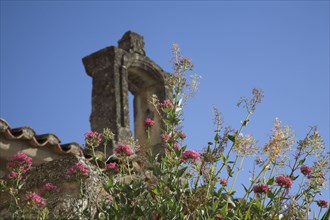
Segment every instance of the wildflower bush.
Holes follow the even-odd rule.
[[[329,219],[329,208],[328,201],[322,198],[320,192],[326,187],[329,168],[329,154],[324,147],[324,143],[316,128],[311,128],[303,140],[295,141],[293,133],[288,126],[284,126],[279,119],[275,119],[272,133],[268,142],[261,147],[256,146],[257,142],[252,135],[243,133],[258,105],[263,100],[263,92],[258,89],[253,89],[251,98],[241,98],[238,105],[246,109],[246,114],[238,129],[224,127],[220,113],[215,109],[216,126],[213,139],[199,152],[190,149],[184,143],[186,135],[182,130],[182,112],[184,106],[198,84],[196,76],[188,80],[185,74],[193,68],[191,59],[182,57],[179,48],[174,46],[173,51],[174,74],[169,77],[167,83],[172,89],[172,99],[160,100],[154,96],[151,101],[163,121],[164,127],[161,136],[163,143],[163,154],[152,155],[150,135],[152,126],[157,126],[152,118],[146,118],[144,122],[146,133],[149,138],[148,146],[140,146],[132,140],[130,145],[123,144],[116,147],[113,155],[107,158],[106,146],[115,136],[108,128],[101,133],[91,131],[85,134],[86,147],[91,151],[94,163],[98,170],[98,178],[102,181],[106,198],[98,202],[96,214],[92,216],[83,210],[75,215],[82,219],[243,219]],[[55,215],[50,215],[47,206],[47,197],[61,188],[50,183],[45,184],[39,196],[36,192],[28,192],[22,197],[19,192],[24,182],[24,178],[31,167],[32,159],[19,152],[9,160],[7,168],[11,172],[2,182],[2,190],[7,190],[11,197],[10,213],[14,219],[45,219]],[[82,163],[76,163],[66,171],[68,175],[74,176],[75,180],[80,182],[81,197],[85,196],[84,179],[89,178],[90,172],[89,167]],[[246,157],[255,158],[248,185],[238,183]],[[96,149],[103,146],[103,154],[98,154]],[[56,216],[57,219],[66,219],[68,216]],[[244,193],[241,197],[236,196],[239,190]]]

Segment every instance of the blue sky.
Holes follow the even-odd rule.
[[[329,1],[164,1],[160,2],[142,1],[118,1],[114,2],[100,1],[1,1],[1,88],[0,117],[4,118],[13,127],[30,126],[38,133],[55,133],[64,143],[77,142],[83,145],[83,134],[89,130],[89,117],[91,110],[91,92],[92,80],[85,72],[81,58],[110,45],[117,45],[117,42],[128,29],[144,36],[146,54],[165,70],[171,73],[171,46],[174,42],[179,44],[184,55],[192,58],[195,66],[193,73],[202,75],[198,92],[190,101],[184,111],[184,130],[187,134],[186,142],[190,148],[201,150],[213,137],[213,121],[212,108],[217,106],[223,114],[225,125],[237,128],[244,116],[244,110],[236,107],[236,103],[241,96],[250,96],[250,92],[253,87],[261,88],[266,96],[263,103],[259,105],[244,133],[252,133],[261,147],[268,140],[274,119],[278,117],[295,131],[297,139],[304,137],[310,126],[317,125],[329,150]]]

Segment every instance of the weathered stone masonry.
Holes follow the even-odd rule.
[[[153,152],[156,153],[161,152],[162,141],[160,136],[163,125],[159,116],[155,112],[154,108],[150,103],[151,96],[155,93],[161,102],[168,97],[170,93],[170,89],[165,84],[165,79],[169,74],[162,70],[159,66],[146,56],[144,49],[144,41],[143,37],[133,32],[129,31],[123,35],[122,39],[118,41],[118,47],[113,46],[107,47],[83,58],[83,63],[87,73],[93,79],[92,96],[92,112],[90,118],[91,130],[95,131],[102,132],[104,128],[110,128],[115,134],[115,140],[110,144],[108,152],[112,152],[114,147],[119,144],[125,144],[131,135],[128,105],[128,90],[134,95],[134,128],[135,138],[138,139],[141,146],[147,146],[147,134],[143,123],[146,118],[152,118],[155,122],[155,126],[151,128],[151,140]]]

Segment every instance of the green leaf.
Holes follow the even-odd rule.
[[[153,167],[153,171],[157,177],[158,174],[159,175],[163,174],[162,173],[161,168],[157,165]]]
[[[267,182],[267,185],[273,185],[274,181],[274,177],[270,178]]]
[[[268,198],[273,199],[275,196],[275,194],[271,191],[270,190],[267,194]]]
[[[303,159],[299,161],[299,165],[305,164],[304,163],[306,159],[305,157],[304,159]]]
[[[225,163],[226,163],[227,160],[226,159],[223,153],[221,156],[221,159],[224,164]]]
[[[230,177],[232,177],[232,170],[230,166],[226,164],[226,166],[227,172]]]
[[[227,136],[230,141],[235,142],[235,136],[231,135],[229,135]]]
[[[224,205],[220,210],[220,214],[224,216],[227,216],[227,205]]]
[[[217,132],[214,138],[214,141],[217,143],[219,139],[219,136]]]
[[[243,187],[246,193],[248,193],[248,189],[246,188],[244,184],[242,184]]]
[[[244,126],[246,126],[248,124],[249,120],[243,120],[245,121],[241,121],[241,125]]]
[[[186,171],[187,167],[183,167],[185,168],[180,169],[178,172],[177,176],[178,178],[182,176],[185,171]]]
[[[113,179],[111,178],[109,178],[106,184],[106,188],[109,189],[113,187],[114,183]]]
[[[329,219],[330,215],[330,208],[329,206],[326,212],[325,212],[321,219],[321,220],[325,220]]]

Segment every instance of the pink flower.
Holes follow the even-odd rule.
[[[184,133],[179,133],[180,140],[181,138],[182,140],[186,138],[186,134]]]
[[[118,164],[114,162],[109,162],[111,163],[106,164],[106,170],[113,171],[117,172],[119,169]]]
[[[39,207],[44,207],[46,204],[44,199],[36,193],[34,191],[33,193],[29,193],[25,194],[25,201],[26,201],[28,206],[35,206],[35,205]]]
[[[310,175],[312,171],[311,167],[310,167],[306,165],[302,165],[300,168],[301,173],[306,176],[309,176]]]
[[[292,180],[288,177],[284,176],[279,176],[275,178],[275,181],[278,185],[287,189],[291,188],[292,184]]]
[[[97,132],[90,131],[85,134],[85,140],[88,146],[95,147],[99,145],[101,143],[102,139],[102,134],[101,134]]]
[[[149,127],[155,126],[154,125],[155,123],[152,119],[148,118],[144,121],[144,126]]]
[[[267,184],[263,183],[259,183],[259,184],[254,186],[253,189],[254,193],[258,193],[262,194],[260,193],[265,193],[269,192],[270,189],[269,188]]]
[[[59,192],[59,188],[53,184],[49,182],[47,183],[45,183],[42,188],[41,191],[44,192]]]
[[[174,149],[176,150],[180,150],[180,146],[176,143],[174,145]]]
[[[182,153],[182,157],[181,161],[184,162],[188,161],[189,160],[195,161],[199,160],[199,155],[196,151],[192,150],[187,150]]]
[[[227,179],[223,178],[219,178],[221,179],[219,181],[222,186],[227,186],[228,182]]]
[[[172,104],[171,100],[167,99],[162,103],[160,103],[160,108],[163,109],[169,109],[173,108],[173,102]]]
[[[12,171],[8,174],[8,178],[11,179],[16,179],[18,177],[18,173],[14,171]]]
[[[75,174],[84,176],[88,176],[90,173],[90,171],[83,163],[79,162],[75,164],[68,169],[67,174],[68,175],[75,175]]]
[[[328,206],[328,201],[320,199],[320,200],[317,201],[317,205],[322,208],[327,208]]]
[[[163,140],[164,142],[168,142],[170,140],[171,136],[167,134],[161,134],[160,136]]]
[[[31,168],[32,164],[32,158],[28,157],[27,155],[22,152],[18,152],[18,153],[12,156],[9,160],[7,164],[7,169],[14,171],[12,170],[18,171],[22,174],[26,172]]]
[[[130,146],[128,145],[119,145],[115,150],[115,154],[118,156],[130,156],[134,153],[133,152]]]

